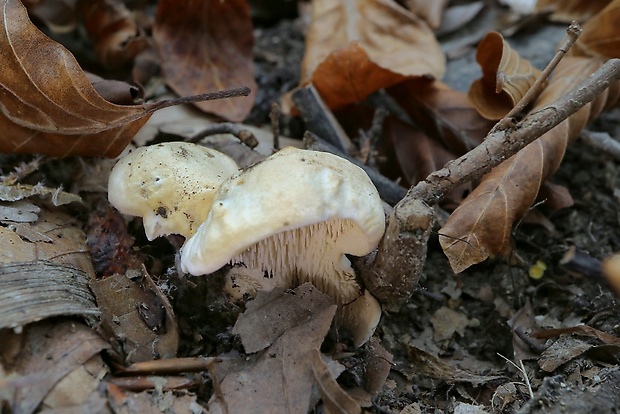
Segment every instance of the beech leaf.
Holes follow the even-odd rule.
[[[245,0],[198,0],[188,1],[162,0],[158,2],[153,32],[153,37],[160,59],[166,83],[180,96],[194,95],[205,91],[226,89],[245,85],[255,92],[256,86],[254,76],[252,51],[254,40],[249,6]],[[254,104],[256,94],[252,92],[251,99],[237,100],[224,100],[212,102],[200,102],[195,105],[203,111],[217,115],[231,121],[240,121],[246,118]]]
[[[345,0],[336,2],[329,0],[314,0],[312,4],[312,20],[306,39],[306,50],[302,64],[302,85],[312,82],[329,108],[336,109],[364,99],[376,90],[389,87],[411,77],[431,76],[437,78],[442,77],[445,71],[445,58],[433,33],[425,22],[400,6],[392,0]]]
[[[618,33],[618,23],[620,16],[620,0],[615,0],[610,3],[599,13],[587,21],[583,27],[583,32],[575,46],[572,50],[578,54],[596,57],[604,57],[608,58],[620,56],[620,37]]]
[[[498,120],[505,116],[521,99],[534,83],[542,72],[535,68],[525,59],[520,57],[509,45],[498,32],[490,32],[482,40],[477,48],[476,59],[483,71],[483,77],[473,82],[467,95],[469,100],[482,116],[488,119]]]
[[[479,185],[452,214],[440,232],[440,243],[450,262],[452,269],[457,273],[495,254],[506,254],[509,250],[510,235],[513,224],[526,213],[535,200],[541,184],[558,168],[567,146],[577,137],[586,124],[598,116],[601,111],[617,102],[620,95],[620,84],[616,83],[593,101],[567,119],[484,176]],[[567,57],[560,62],[552,79],[537,101],[532,111],[550,104],[572,89],[602,65],[603,61],[587,58]]]
[[[65,48],[44,35],[30,22],[26,9],[19,0],[4,0],[0,14],[0,126],[3,133],[0,139],[0,152],[11,153],[38,153],[61,157],[72,155],[117,157],[155,110],[179,104],[213,98],[213,96],[204,95],[167,100],[141,105],[117,105],[103,99],[95,90],[71,53]]]
[[[465,93],[455,90],[438,80],[431,81],[411,79],[391,88],[387,91],[407,112],[412,119],[429,135],[440,139],[448,149],[458,155],[462,155],[480,144],[494,123],[483,118],[469,102]]]
[[[587,1],[579,0],[537,0],[535,10],[538,12],[551,12],[550,20],[563,23],[571,23],[573,20],[581,22],[586,21],[591,17],[601,11],[609,2],[609,0],[591,0]]]

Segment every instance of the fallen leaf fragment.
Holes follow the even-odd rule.
[[[246,118],[254,104],[256,85],[254,77],[252,48],[254,43],[253,30],[249,6],[245,0],[199,0],[180,2],[173,0],[163,0],[158,2],[155,22],[153,28],[153,37],[166,83],[180,96],[195,95],[206,91],[226,89],[246,85],[252,90],[251,98],[240,101],[223,100],[215,102],[203,102],[195,105],[203,111],[214,114],[231,121],[240,121]]]
[[[429,25],[434,30],[438,29],[441,23],[444,10],[447,4],[447,0],[436,0],[432,1],[426,0],[405,0],[404,2],[406,6],[411,12],[424,19]]]
[[[362,100],[374,91],[391,86],[411,77],[431,76],[440,79],[445,71],[445,58],[434,35],[426,23],[391,0],[349,0],[338,2],[327,0],[312,1],[312,20],[306,39],[306,50],[302,64],[302,84],[313,83],[328,107],[334,109]]]
[[[247,303],[246,310],[237,320],[232,332],[239,335],[246,353],[254,353],[272,345],[274,341],[290,329],[307,322],[308,318],[323,310],[331,307],[334,303],[331,297],[320,292],[310,284],[306,283],[295,290],[293,295],[284,293],[282,289],[275,289],[271,291],[260,291],[254,300]]]
[[[12,226],[0,226],[0,263],[16,263],[46,261],[57,264],[69,266],[82,271],[93,279],[94,273],[90,257],[85,244],[85,235],[74,219],[68,215],[42,208],[39,212],[39,218],[35,223],[29,226],[30,232],[33,236],[39,235],[38,240],[32,241],[25,237],[21,237],[17,232],[19,230]]]
[[[2,397],[8,397],[7,404],[12,412],[25,414],[34,412],[53,387],[65,376],[84,364],[92,357],[109,346],[94,331],[82,324],[71,321],[60,321],[55,320],[36,323],[27,326],[21,335],[10,331],[3,331],[0,343],[0,358],[11,370],[12,375],[7,376],[1,389],[8,391]]]
[[[306,413],[310,409],[311,393],[314,380],[311,352],[319,349],[330,326],[336,310],[336,305],[331,305],[307,316],[306,322],[290,328],[277,338],[269,348],[265,349],[253,363],[241,370],[229,373],[220,383],[221,395],[214,395],[209,402],[208,407],[209,413],[234,413],[251,412],[260,407],[260,411],[277,414],[294,413]],[[286,310],[273,306],[272,317]],[[307,290],[309,285],[303,285],[292,292],[295,296],[298,290]],[[312,292],[319,292],[311,286]]]
[[[537,12],[551,12],[550,20],[567,24],[573,21],[580,21],[578,22],[588,21],[590,17],[600,12],[610,1],[608,0],[591,0],[587,1],[579,0],[537,0],[535,10]]]
[[[383,130],[383,135],[393,146],[396,159],[404,177],[404,185],[415,184],[427,177],[431,173],[441,168],[448,162],[457,157],[448,151],[440,142],[430,138],[422,131],[394,117],[388,117],[385,122]],[[454,188],[443,200],[443,206],[447,208],[455,208],[462,202],[464,195],[471,191],[471,185],[467,183]]]
[[[484,176],[479,185],[452,214],[440,232],[440,242],[453,270],[458,273],[494,254],[507,254],[510,248],[510,237],[513,224],[527,211],[534,202],[541,185],[558,168],[567,146],[575,140],[586,124],[598,116],[601,111],[617,102],[620,95],[620,85],[616,83],[583,108]],[[588,58],[566,57],[557,67],[554,76],[535,104],[533,111],[550,104],[572,89],[602,65],[602,61]]]
[[[132,62],[137,55],[148,47],[148,41],[145,35],[134,19],[132,14],[121,0],[79,0],[78,5],[86,31],[94,45],[94,50],[99,60],[107,68],[118,68]]]
[[[326,413],[331,414],[353,414],[362,412],[359,404],[342,389],[330,372],[328,366],[322,358],[319,349],[314,349],[310,351],[312,363],[312,371],[320,392],[324,407]]]
[[[458,155],[463,154],[480,144],[494,123],[482,117],[468,100],[465,93],[453,89],[441,81],[435,80],[409,80],[387,90],[389,94],[403,107],[416,123],[430,136],[440,139],[448,149]]]
[[[2,66],[0,73],[0,127],[3,132],[0,142],[0,152],[11,153],[38,153],[61,157],[76,155],[117,157],[155,110],[201,98],[193,98],[163,101],[150,104],[127,106],[115,105],[103,99],[95,90],[69,51],[43,34],[29,21],[26,9],[19,0],[6,0],[0,12],[0,59]]]
[[[59,33],[67,33],[75,29],[78,22],[76,6],[77,0],[24,0],[23,3],[30,13],[42,21],[52,32]]]
[[[128,363],[163,358],[170,358],[176,356],[179,340],[179,334],[174,315],[167,300],[155,285],[149,282],[148,274],[144,273],[143,286],[125,276],[117,274],[107,278],[91,282],[90,287],[95,296],[101,312],[101,328],[103,333],[109,337],[119,360]]]
[[[574,47],[573,54],[590,56],[596,58],[610,58],[620,56],[620,38],[618,35],[618,21],[620,14],[620,0],[613,0],[597,14],[586,22],[583,27],[583,33]],[[585,4],[592,2],[583,2]]]
[[[62,378],[50,391],[42,402],[40,408],[42,412],[47,412],[55,410],[58,412],[69,412],[98,413],[103,414],[112,412],[107,408],[107,398],[103,395],[99,391],[103,378],[111,373],[109,368],[102,359],[101,354],[96,354]]]
[[[535,68],[525,59],[520,57],[518,53],[509,46],[500,33],[496,32],[490,32],[482,40],[477,47],[476,59],[483,71],[483,77],[473,82],[467,95],[469,100],[482,116],[488,119],[497,120],[506,115],[521,99],[534,83],[542,72]]]

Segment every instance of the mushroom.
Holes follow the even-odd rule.
[[[190,238],[208,215],[214,195],[221,183],[239,171],[236,164],[230,157],[219,152],[196,144],[183,142],[170,142],[144,147],[140,147],[118,161],[112,170],[108,185],[108,197],[111,204],[124,214],[142,217],[146,235],[149,240],[169,234],[178,234]]]
[[[355,345],[360,345],[372,335],[380,316],[380,306],[372,295],[363,292],[355,277],[355,273],[346,254],[361,256],[373,252],[386,229],[382,202],[376,189],[364,171],[350,162],[332,154],[287,147],[263,161],[231,177],[221,185],[214,198],[209,214],[193,236],[187,240],[181,250],[181,268],[194,275],[210,274],[229,263],[241,264],[252,270],[258,279],[275,279],[275,285],[287,288],[310,282],[323,292],[331,296],[341,308],[339,319],[353,331]],[[368,311],[360,316],[354,311],[347,311],[347,306]]]

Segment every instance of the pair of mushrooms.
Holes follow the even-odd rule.
[[[109,179],[109,201],[122,213],[142,217],[146,234],[149,240],[168,234],[179,234],[185,237],[180,260],[182,270],[193,275],[203,275],[213,273],[227,264],[238,265],[237,277],[250,278],[257,289],[268,289],[274,286],[293,288],[307,281],[333,298],[339,306],[337,317],[339,323],[351,331],[356,346],[362,345],[370,338],[379,321],[381,309],[376,299],[359,285],[346,254],[361,256],[373,252],[386,229],[382,202],[375,187],[362,169],[335,155],[287,147],[241,172],[231,158],[214,150],[190,143],[176,142],[139,148],[123,158],[115,165]]]

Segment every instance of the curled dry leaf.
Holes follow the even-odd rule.
[[[3,132],[0,142],[0,152],[11,153],[40,153],[60,157],[75,155],[117,157],[154,111],[180,103],[204,99],[204,96],[161,101],[149,104],[128,106],[116,105],[105,100],[97,93],[76,61],[69,51],[43,34],[29,21],[26,9],[19,0],[5,0],[0,11],[0,59],[2,66],[0,73],[0,128]]]
[[[477,48],[476,59],[483,71],[483,77],[473,82],[467,96],[470,101],[484,118],[497,120],[506,115],[521,99],[534,83],[541,73],[538,69],[534,68],[527,60],[522,58],[509,45],[498,32],[490,32],[482,40]]]
[[[472,265],[480,262],[494,254],[506,254],[509,250],[510,235],[513,224],[528,210],[535,200],[541,184],[558,168],[567,146],[577,137],[586,124],[598,116],[602,110],[616,103],[620,95],[620,84],[615,84],[589,104],[484,176],[480,184],[453,213],[440,231],[440,242],[453,270],[458,273]],[[602,65],[603,61],[586,58],[567,57],[558,65],[554,77],[539,98],[533,111],[550,104],[573,88]]]
[[[94,46],[95,53],[102,64],[109,68],[120,67],[132,62],[137,55],[148,47],[148,42],[144,34],[135,21],[133,15],[121,0],[80,0],[78,4],[86,30]]]
[[[376,90],[389,87],[411,77],[420,77],[428,75],[439,78],[445,73],[445,58],[434,35],[426,23],[391,0],[347,0],[335,2],[330,0],[315,0],[312,4],[312,22],[308,30],[305,55],[302,64],[302,84],[312,82],[328,106],[333,109],[362,100]]]
[[[197,0],[187,1],[163,0],[158,3],[153,32],[153,36],[160,59],[166,83],[178,94],[182,96],[246,85],[253,91],[257,90],[254,76],[252,51],[254,39],[249,7],[245,0]],[[203,111],[215,114],[231,121],[241,121],[248,115],[254,104],[255,91],[250,99],[239,101],[202,102],[195,105]]]

